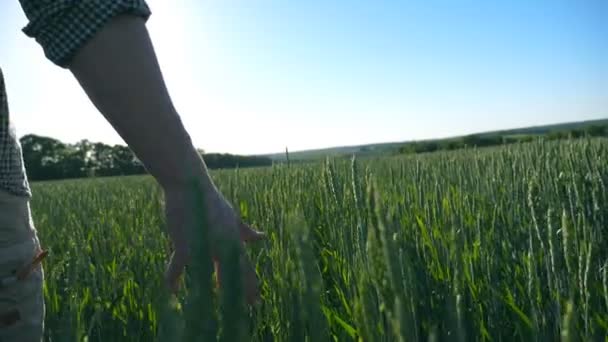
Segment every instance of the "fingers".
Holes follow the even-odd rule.
[[[165,274],[165,281],[168,288],[173,294],[177,294],[179,288],[181,277],[184,271],[187,262],[187,258],[185,254],[173,252]]]
[[[221,283],[222,277],[221,268],[219,260],[217,258],[213,257],[214,271],[215,269],[216,277],[216,289],[220,288],[222,281]]]
[[[265,239],[266,235],[262,232],[255,230],[248,225],[244,223],[241,222],[239,226],[241,240],[245,242],[252,242],[259,241]]]
[[[241,249],[240,254],[240,268],[242,284],[245,297],[248,303],[252,304],[259,299],[259,294],[258,281],[255,269],[244,250],[245,249]],[[177,294],[180,284],[181,278],[188,260],[187,253],[173,253],[167,268],[165,275],[165,281],[168,288],[172,293]],[[241,222],[239,226],[242,241],[247,242],[259,241],[267,236],[263,233],[255,230]],[[214,267],[216,272],[217,286],[221,288],[222,271],[221,262],[216,258],[213,259]]]
[[[231,259],[234,261],[238,261],[239,278],[241,283],[240,289],[241,289],[243,297],[247,304],[253,305],[259,302],[260,298],[259,283],[254,266],[243,249],[240,250],[238,259]],[[230,265],[227,265],[228,260],[223,258],[218,259],[214,258],[214,262],[216,274],[216,287],[222,287],[226,284],[223,276],[224,266],[229,270],[231,269]],[[228,283],[228,288],[230,288]]]
[[[259,281],[254,266],[245,253],[241,258],[241,276],[245,299],[249,305],[257,304],[260,300]]]
[[[259,283],[255,268],[244,249],[240,249],[240,263],[242,287],[245,298],[248,304],[252,305],[260,301],[260,296]],[[263,233],[252,228],[248,225],[240,221],[239,228],[242,242],[254,242],[262,240],[266,238],[266,234]]]

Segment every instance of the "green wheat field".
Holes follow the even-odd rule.
[[[52,252],[45,262],[46,335],[48,341],[195,341],[490,341],[608,341],[608,139],[579,139],[559,142],[537,142],[497,148],[367,159],[329,159],[323,162],[212,172],[213,179],[245,220],[268,234],[267,240],[247,248],[261,280],[261,304],[251,307],[241,305],[237,284],[218,291],[211,283],[209,263],[199,262],[190,268],[187,285],[177,302],[169,300],[161,280],[170,247],[163,218],[162,193],[151,177],[125,177],[34,183],[32,206],[34,218],[43,245]],[[200,241],[201,255],[205,255],[205,241]],[[233,269],[226,277],[239,278]]]

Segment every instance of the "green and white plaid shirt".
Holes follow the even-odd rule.
[[[112,18],[120,14],[132,14],[147,19],[150,15],[150,10],[145,0],[20,0],[21,6],[30,22],[23,30],[26,35],[35,39],[42,47],[47,58],[60,67],[66,68],[77,50],[89,40]]]
[[[142,17],[147,20],[151,14],[150,10],[145,0],[19,0],[29,22],[23,30],[26,35],[35,39],[42,47],[47,58],[55,64],[63,68],[67,68],[71,60],[78,50],[83,46],[111,19],[120,14],[130,14]],[[19,196],[30,196],[31,194],[25,171],[21,147],[10,121],[8,102],[3,75],[0,68],[0,190]]]
[[[8,102],[2,70],[0,68],[0,190],[19,196],[30,196],[30,190],[25,172],[21,148],[19,141],[16,137],[14,128],[10,123]]]

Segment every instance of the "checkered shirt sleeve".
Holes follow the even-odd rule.
[[[0,68],[0,190],[18,196],[30,197],[31,194],[24,166],[21,148],[19,141],[16,136],[15,131],[10,122],[9,117],[9,113],[8,102],[2,70]]]
[[[67,68],[76,52],[87,42],[113,17],[120,14],[132,14],[143,18],[147,20],[151,14],[150,10],[145,0],[20,0],[21,6],[29,21],[27,26],[22,30],[26,35],[33,38],[41,45],[47,58],[55,64],[63,68]]]
[[[83,46],[108,22],[114,17],[120,14],[130,14],[141,17],[147,20],[151,14],[150,10],[145,0],[19,0],[29,22],[23,31],[26,35],[35,39],[43,48],[45,56],[53,63],[63,68],[67,68],[75,54]],[[10,121],[8,102],[3,76],[0,68],[0,190],[19,196],[32,196],[25,171],[21,147]]]

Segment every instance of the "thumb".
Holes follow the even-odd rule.
[[[253,242],[265,239],[267,235],[263,233],[252,228],[248,225],[244,223],[241,222],[239,227],[241,240],[245,242]]]

